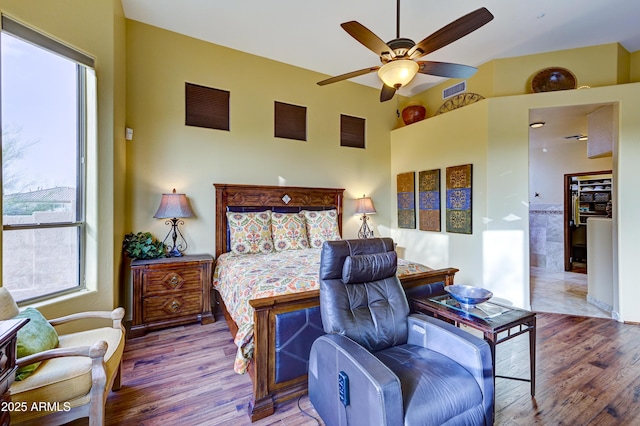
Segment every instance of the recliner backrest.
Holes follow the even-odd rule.
[[[393,242],[390,238],[330,241],[324,243],[321,254],[320,277],[320,306],[324,332],[344,334],[370,351],[374,352],[407,342],[407,317],[409,313],[409,306],[402,286],[396,275],[397,267],[397,255],[393,248]]]

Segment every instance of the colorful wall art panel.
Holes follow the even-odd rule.
[[[415,172],[409,172],[405,173],[397,174],[397,198],[398,226],[399,228],[416,229],[415,201]]]
[[[418,174],[419,214],[419,230],[441,232],[440,186],[440,169],[434,169],[436,170],[420,171]]]
[[[472,234],[472,164],[446,168],[446,231],[454,233]]]

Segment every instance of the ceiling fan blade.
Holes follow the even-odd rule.
[[[424,74],[432,75],[441,77],[452,78],[470,78],[477,70],[477,68],[470,66],[459,64],[442,62],[426,61],[417,61],[419,68],[418,72]]]
[[[341,27],[354,38],[366,47],[378,55],[388,54],[392,58],[396,57],[395,53],[387,44],[371,31],[357,21],[350,21],[341,24]]]
[[[351,72],[337,76],[332,77],[321,81],[316,84],[322,86],[333,83],[363,75],[376,71],[381,67],[375,66]]]
[[[389,100],[392,99],[395,94],[396,90],[396,88],[388,86],[384,83],[383,85],[380,96],[380,102],[384,102]]]
[[[472,12],[454,21],[425,38],[413,47],[407,52],[407,56],[413,59],[426,55],[443,47],[467,35],[491,21],[494,17],[487,9],[483,7]]]

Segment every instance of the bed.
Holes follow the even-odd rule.
[[[252,393],[248,406],[249,417],[253,421],[269,416],[275,411],[276,404],[306,394],[308,353],[313,340],[323,333],[319,309],[319,293],[317,289],[317,265],[319,261],[319,247],[297,250],[285,250],[272,254],[268,253],[240,255],[231,253],[230,233],[227,212],[247,213],[269,211],[282,213],[331,214],[336,216],[338,231],[342,236],[343,189],[253,185],[216,184],[216,266],[213,279],[215,302],[223,314],[238,348],[234,369],[240,373],[248,373],[253,381]],[[399,277],[408,295],[421,295],[442,293],[444,285],[452,285],[457,268],[448,268],[435,270],[406,261],[399,261]],[[238,282],[253,277],[256,283],[261,276],[264,284],[250,295],[242,290],[232,293]],[[306,271],[291,278],[280,272],[292,270],[291,264]],[[269,277],[268,262],[274,262],[280,271]],[[238,264],[243,268],[241,273],[236,269]],[[232,283],[224,288],[222,282]],[[249,325],[242,316],[249,317]]]

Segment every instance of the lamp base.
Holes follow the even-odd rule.
[[[178,247],[173,247],[171,250],[166,253],[166,257],[180,257],[184,255],[176,248]]]
[[[173,218],[168,220],[164,223],[171,226],[171,227],[168,233],[163,242],[165,244],[166,256],[169,257],[179,257],[183,256],[182,252],[187,249],[187,243],[179,229],[178,224],[182,225],[185,223],[177,218]],[[172,241],[172,245],[167,245],[167,240],[171,237]],[[178,239],[178,235],[181,241],[177,241]]]
[[[373,238],[374,236],[373,230],[371,230],[367,223],[368,219],[368,218],[364,213],[361,219],[363,222],[358,233],[358,238],[360,239],[364,239]]]

